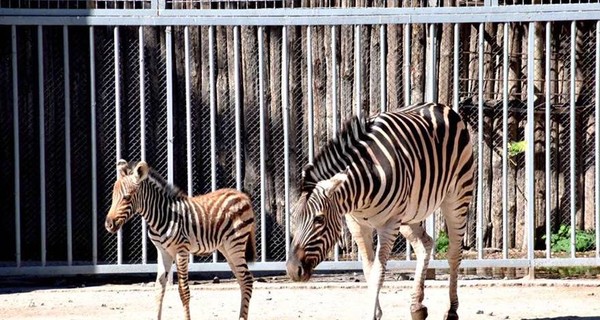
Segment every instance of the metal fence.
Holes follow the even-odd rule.
[[[477,191],[470,214],[463,267],[532,267],[600,264],[600,157],[600,86],[600,7],[599,3],[556,4],[497,1],[471,1],[444,3],[445,7],[425,7],[423,2],[255,1],[0,1],[0,102],[1,178],[6,184],[0,197],[0,229],[5,239],[0,256],[0,275],[155,272],[156,250],[146,242],[146,226],[138,217],[115,236],[106,232],[102,223],[110,205],[116,159],[145,160],[171,182],[195,195],[226,186],[241,189],[251,194],[259,228],[257,238],[259,258],[252,270],[283,270],[290,239],[289,218],[301,169],[351,114],[370,115],[427,99],[452,104],[470,124],[477,157]],[[348,234],[321,270],[361,269]],[[397,240],[390,268],[413,268],[416,262],[404,239]],[[190,271],[229,271],[222,256],[194,257]],[[431,235],[442,238],[443,221],[437,216],[425,222]],[[448,268],[441,251],[430,264],[434,268]]]

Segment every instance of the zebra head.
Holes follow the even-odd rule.
[[[348,179],[347,172],[339,173],[329,179],[320,181],[303,191],[296,205],[293,215],[293,240],[287,262],[287,274],[293,281],[308,281],[314,269],[328,254],[340,238],[343,215],[340,213],[338,204],[341,187]]]
[[[149,167],[147,163],[143,161],[139,162],[132,170],[126,161],[121,159],[117,164],[118,177],[113,187],[112,202],[110,209],[106,217],[105,223],[105,227],[109,232],[114,233],[118,231],[132,216],[135,211],[135,203],[137,192],[141,183],[148,177]]]

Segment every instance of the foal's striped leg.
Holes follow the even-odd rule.
[[[165,250],[161,247],[157,245],[158,257],[158,262],[157,264],[158,268],[156,281],[157,291],[156,301],[157,303],[157,319],[160,320],[161,319],[162,309],[163,300],[170,272],[173,261],[173,257]]]
[[[186,320],[190,320],[190,311],[189,307],[190,295],[189,282],[188,284],[189,275],[188,271],[189,257],[189,252],[179,252],[177,255],[176,266],[177,264],[178,286],[181,301],[183,305],[184,311],[184,316]]]
[[[244,320],[248,319],[249,303],[252,295],[253,287],[253,277],[249,270],[245,255],[246,245],[246,241],[236,243],[228,242],[219,250],[225,257],[232,271],[236,278],[241,290],[241,303],[239,317],[240,320]]]

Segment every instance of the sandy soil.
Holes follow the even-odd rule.
[[[559,319],[600,320],[600,280],[464,280],[460,282],[459,294],[461,301],[459,312],[461,319]],[[135,283],[131,284],[108,284],[67,288],[13,287],[0,289],[0,319],[154,319],[155,296],[153,283]],[[320,281],[298,284],[267,277],[256,283],[250,309],[250,318],[263,320],[288,319],[366,319],[368,305],[366,283],[361,282]],[[215,285],[209,281],[197,281],[191,286],[192,293],[191,310],[193,319],[237,319],[239,296],[237,284],[227,280]],[[383,311],[383,319],[409,319],[410,281],[387,281],[380,295]],[[442,319],[447,305],[447,287],[445,281],[433,280],[427,282],[425,303],[429,308],[430,319]],[[176,286],[168,287],[162,319],[182,319],[182,310]]]

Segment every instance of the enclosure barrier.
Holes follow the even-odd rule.
[[[460,112],[471,128],[477,159],[477,186],[465,239],[464,268],[502,267],[600,266],[600,94],[600,3],[528,4],[504,1],[462,2],[456,7],[419,7],[421,3],[383,2],[382,6],[336,8],[335,1],[0,1],[0,88],[2,168],[0,177],[7,182],[0,197],[0,228],[5,239],[0,256],[0,275],[123,273],[156,272],[156,251],[147,242],[145,223],[136,218],[115,236],[104,231],[104,216],[109,209],[117,159],[146,160],[170,182],[195,195],[227,186],[250,193],[257,215],[258,259],[252,270],[283,271],[290,242],[290,219],[302,166],[311,161],[322,145],[339,131],[345,119],[354,114],[368,116],[424,100],[448,103]],[[361,264],[347,231],[341,242],[320,270],[361,270]],[[443,222],[437,214],[426,221],[427,230],[437,241],[431,268],[445,268]],[[415,268],[415,258],[403,238],[396,243],[389,267],[397,269]],[[216,253],[209,257],[194,257],[189,271],[230,271],[223,258]]]

